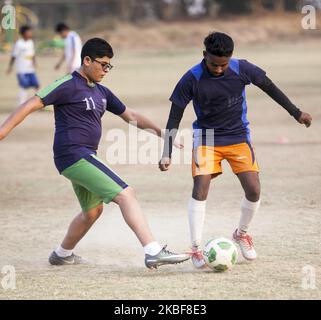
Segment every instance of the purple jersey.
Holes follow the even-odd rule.
[[[101,119],[106,110],[118,115],[124,112],[126,108],[124,104],[107,88],[99,84],[92,86],[88,84],[87,80],[76,71],[56,81],[52,84],[37,93],[45,105],[54,105],[55,119],[55,135],[53,148],[55,164],[60,173],[68,167],[89,154],[96,153],[102,132]]]
[[[181,79],[176,86],[169,100],[184,109],[192,99],[197,119],[193,124],[193,128],[202,130],[195,130],[195,134],[200,135],[204,138],[208,132],[214,132],[214,139],[209,139],[215,145],[230,145],[245,142],[250,140],[250,132],[248,127],[249,123],[247,119],[247,108],[245,92],[245,86],[251,83],[256,84],[260,83],[265,77],[265,71],[245,60],[231,59],[228,68],[222,76],[218,77],[211,75],[204,61],[190,69]]]

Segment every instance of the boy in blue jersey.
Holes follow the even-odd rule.
[[[67,75],[39,92],[13,112],[0,127],[0,140],[4,139],[10,131],[26,118],[31,113],[48,105],[54,105],[55,119],[54,158],[55,164],[60,174],[70,180],[83,212],[74,218],[62,243],[49,257],[49,262],[53,265],[65,265],[78,264],[85,261],[73,253],[73,249],[103,212],[103,203],[115,202],[119,207],[128,226],[133,230],[143,247],[145,255],[145,265],[149,268],[156,268],[161,265],[180,263],[190,258],[189,254],[178,254],[170,252],[156,242],[136,198],[133,190],[114,172],[95,155],[102,134],[101,119],[106,110],[119,116],[125,121],[135,123],[142,129],[151,129],[161,137],[161,129],[150,120],[124,105],[109,89],[99,84],[102,79],[112,68],[110,61],[113,56],[113,49],[104,39],[94,38],[87,41],[83,47],[81,53],[82,66],[79,70]]]
[[[257,256],[252,239],[247,232],[251,221],[260,206],[260,191],[259,170],[254,151],[251,143],[245,92],[245,87],[252,83],[260,88],[284,108],[300,123],[309,127],[312,120],[310,115],[299,110],[273,83],[266,75],[265,71],[245,60],[232,59],[234,47],[233,41],[228,35],[216,32],[208,35],[204,41],[205,49],[202,62],[189,70],[180,80],[170,98],[172,104],[166,130],[165,142],[163,155],[159,165],[161,171],[167,171],[171,163],[172,144],[187,104],[192,100],[197,119],[193,124],[193,144],[192,173],[194,182],[192,197],[189,202],[189,219],[192,249],[192,260],[196,268],[203,267],[205,263],[200,249],[205,213],[206,201],[211,180],[222,173],[221,161],[226,159],[237,176],[244,190],[245,195],[241,203],[241,217],[238,227],[233,234],[233,238],[240,246],[241,251],[244,257],[249,260],[254,260]]]

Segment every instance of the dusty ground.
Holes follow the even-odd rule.
[[[247,263],[241,259],[232,271],[221,274],[194,270],[190,262],[174,267],[162,267],[155,273],[144,268],[142,251],[137,241],[122,219],[116,205],[106,205],[104,215],[79,245],[77,252],[92,261],[92,265],[63,268],[48,266],[47,259],[49,253],[59,243],[71,219],[79,210],[69,182],[57,174],[52,160],[53,116],[52,112],[39,112],[31,116],[4,141],[0,143],[0,266],[12,265],[16,268],[17,281],[15,290],[3,290],[0,284],[0,299],[243,299],[321,299],[321,293],[321,215],[321,151],[321,113],[320,109],[321,81],[321,42],[240,47],[236,53],[237,57],[244,57],[266,69],[271,78],[285,90],[297,105],[314,116],[313,126],[308,130],[298,124],[256,87],[248,90],[249,107],[252,135],[261,169],[262,195],[262,208],[253,222],[251,230],[259,257],[255,263]],[[197,49],[166,52],[121,54],[114,59],[115,68],[104,82],[129,105],[136,108],[164,126],[169,108],[167,98],[181,74],[201,59]],[[174,165],[170,173],[159,173],[156,164],[152,165],[113,165],[114,169],[135,188],[142,206],[159,241],[176,250],[186,250],[190,246],[186,208],[191,191],[190,165]],[[209,197],[204,239],[221,236],[230,237],[239,220],[239,206],[242,194],[239,183],[225,163],[223,175],[213,183]],[[3,74],[8,57],[0,57],[0,123],[14,107],[17,90],[14,74],[8,77]],[[54,58],[39,57],[39,76],[44,86],[61,74],[53,71]],[[315,269],[316,288],[302,289],[303,268],[308,265]],[[106,115],[104,119],[104,136],[108,129],[116,127],[127,128],[116,116]],[[194,116],[191,107],[184,115],[183,128],[189,128]],[[108,144],[103,137],[99,154],[104,159]],[[191,145],[187,141],[185,151],[189,155]]]

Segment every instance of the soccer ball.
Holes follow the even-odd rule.
[[[212,269],[217,272],[222,272],[232,268],[236,264],[238,255],[237,249],[235,245],[231,240],[224,238],[219,238],[217,239],[212,239],[207,242],[204,248],[203,253],[204,259],[208,267]]]

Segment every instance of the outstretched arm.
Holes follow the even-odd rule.
[[[126,122],[134,125],[141,129],[149,130],[153,130],[153,131],[157,136],[162,137],[161,129],[149,119],[146,117],[140,114],[136,111],[133,109],[126,107],[126,110],[119,116]]]
[[[289,99],[269,78],[265,76],[262,82],[256,85],[265,92],[275,101],[288,111],[290,115],[292,115],[299,123],[303,124],[307,127],[311,126],[312,119],[311,115],[307,113],[303,112],[292,103]]]
[[[183,116],[184,110],[175,104],[173,102],[172,104],[168,120],[166,127],[165,136],[164,141],[165,139],[162,158],[159,163],[159,169],[162,171],[166,171],[168,170],[171,163],[172,147],[176,137],[180,122]]]
[[[9,133],[31,113],[44,107],[44,105],[42,101],[38,96],[34,96],[21,105],[1,124],[0,129],[0,140],[4,139]]]
[[[136,126],[141,129],[150,130],[156,135],[165,139],[165,144],[166,142],[166,136],[164,137],[164,135],[162,132],[161,128],[160,128],[149,119],[146,117],[140,114],[136,111],[133,109],[127,107],[126,109],[120,116],[123,120],[131,124]],[[173,142],[171,143],[176,147],[180,149],[183,148],[183,145]]]

